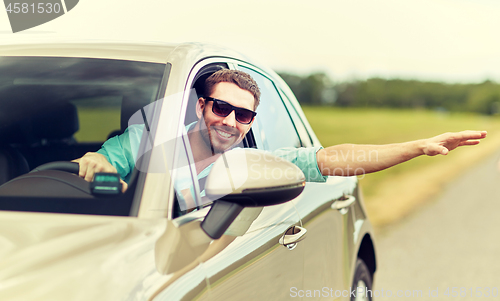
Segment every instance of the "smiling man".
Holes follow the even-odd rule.
[[[255,111],[259,103],[260,92],[256,83],[248,74],[241,71],[223,69],[214,73],[206,80],[204,95],[198,99],[196,110],[199,120],[186,126],[199,180],[207,176],[213,163],[221,154],[239,144],[250,129],[256,117]],[[284,158],[297,165],[304,172],[307,181],[326,181],[326,175],[351,176],[374,172],[396,165],[421,155],[433,156],[438,154],[445,155],[450,151],[460,146],[479,144],[479,139],[486,137],[486,131],[465,131],[457,133],[446,133],[431,138],[408,142],[384,145],[363,145],[345,144],[327,147],[295,148],[278,149],[274,154]],[[135,165],[133,152],[138,150],[131,150],[129,138],[130,132],[137,129],[127,129],[124,134],[111,138],[103,144],[102,148],[97,153],[88,153],[76,161],[80,164],[79,176],[90,182],[96,172],[118,172],[123,180],[128,180]],[[350,152],[377,153],[376,160],[358,160],[352,156],[342,155]],[[125,191],[127,183],[123,181]],[[138,137],[143,132],[140,128]]]
[[[257,85],[249,75],[241,71],[227,70],[222,70],[215,73],[206,80],[205,85],[204,97],[200,97],[197,102],[196,111],[197,117],[203,122],[197,122],[192,126],[188,126],[189,130],[188,135],[192,149],[197,171],[198,174],[218,158],[221,153],[232,148],[241,142],[251,127],[256,115],[255,110],[259,103],[260,96],[260,92]]]

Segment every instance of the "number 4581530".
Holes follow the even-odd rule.
[[[51,3],[38,3],[36,7],[34,3],[30,4],[26,3],[8,3],[10,4],[6,7],[6,11],[10,14],[11,13],[19,14],[17,13],[30,13],[28,12],[37,13],[59,13],[61,10],[61,5],[58,3],[53,4]]]

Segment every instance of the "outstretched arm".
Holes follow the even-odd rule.
[[[382,145],[365,145],[345,144],[328,147],[317,152],[317,160],[319,169],[323,175],[349,176],[358,175],[379,171],[401,163],[422,155],[434,156],[439,154],[446,155],[452,150],[460,146],[469,145],[475,145],[479,143],[478,139],[482,139],[486,137],[486,131],[463,131],[455,133],[445,133],[431,138],[401,143]]]

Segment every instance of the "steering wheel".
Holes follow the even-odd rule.
[[[24,196],[43,197],[48,198],[52,197],[75,198],[87,198],[92,197],[89,182],[78,176],[79,168],[79,164],[75,162],[65,161],[56,161],[40,165],[28,173],[20,176],[15,179],[4,184],[0,188],[0,195],[15,195]],[[25,187],[31,187],[27,191]]]
[[[78,175],[79,171],[79,164],[75,162],[65,161],[53,161],[55,162],[51,162],[43,164],[33,169],[30,173],[35,172],[47,170],[57,170],[71,173],[76,174]]]

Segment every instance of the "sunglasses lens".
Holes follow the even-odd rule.
[[[241,109],[237,109],[236,112],[236,120],[240,122],[241,123],[246,124],[250,123],[253,117],[253,113],[249,111]]]
[[[219,101],[214,101],[213,104],[213,112],[217,115],[224,117],[228,116],[232,111],[232,106],[226,103]]]

